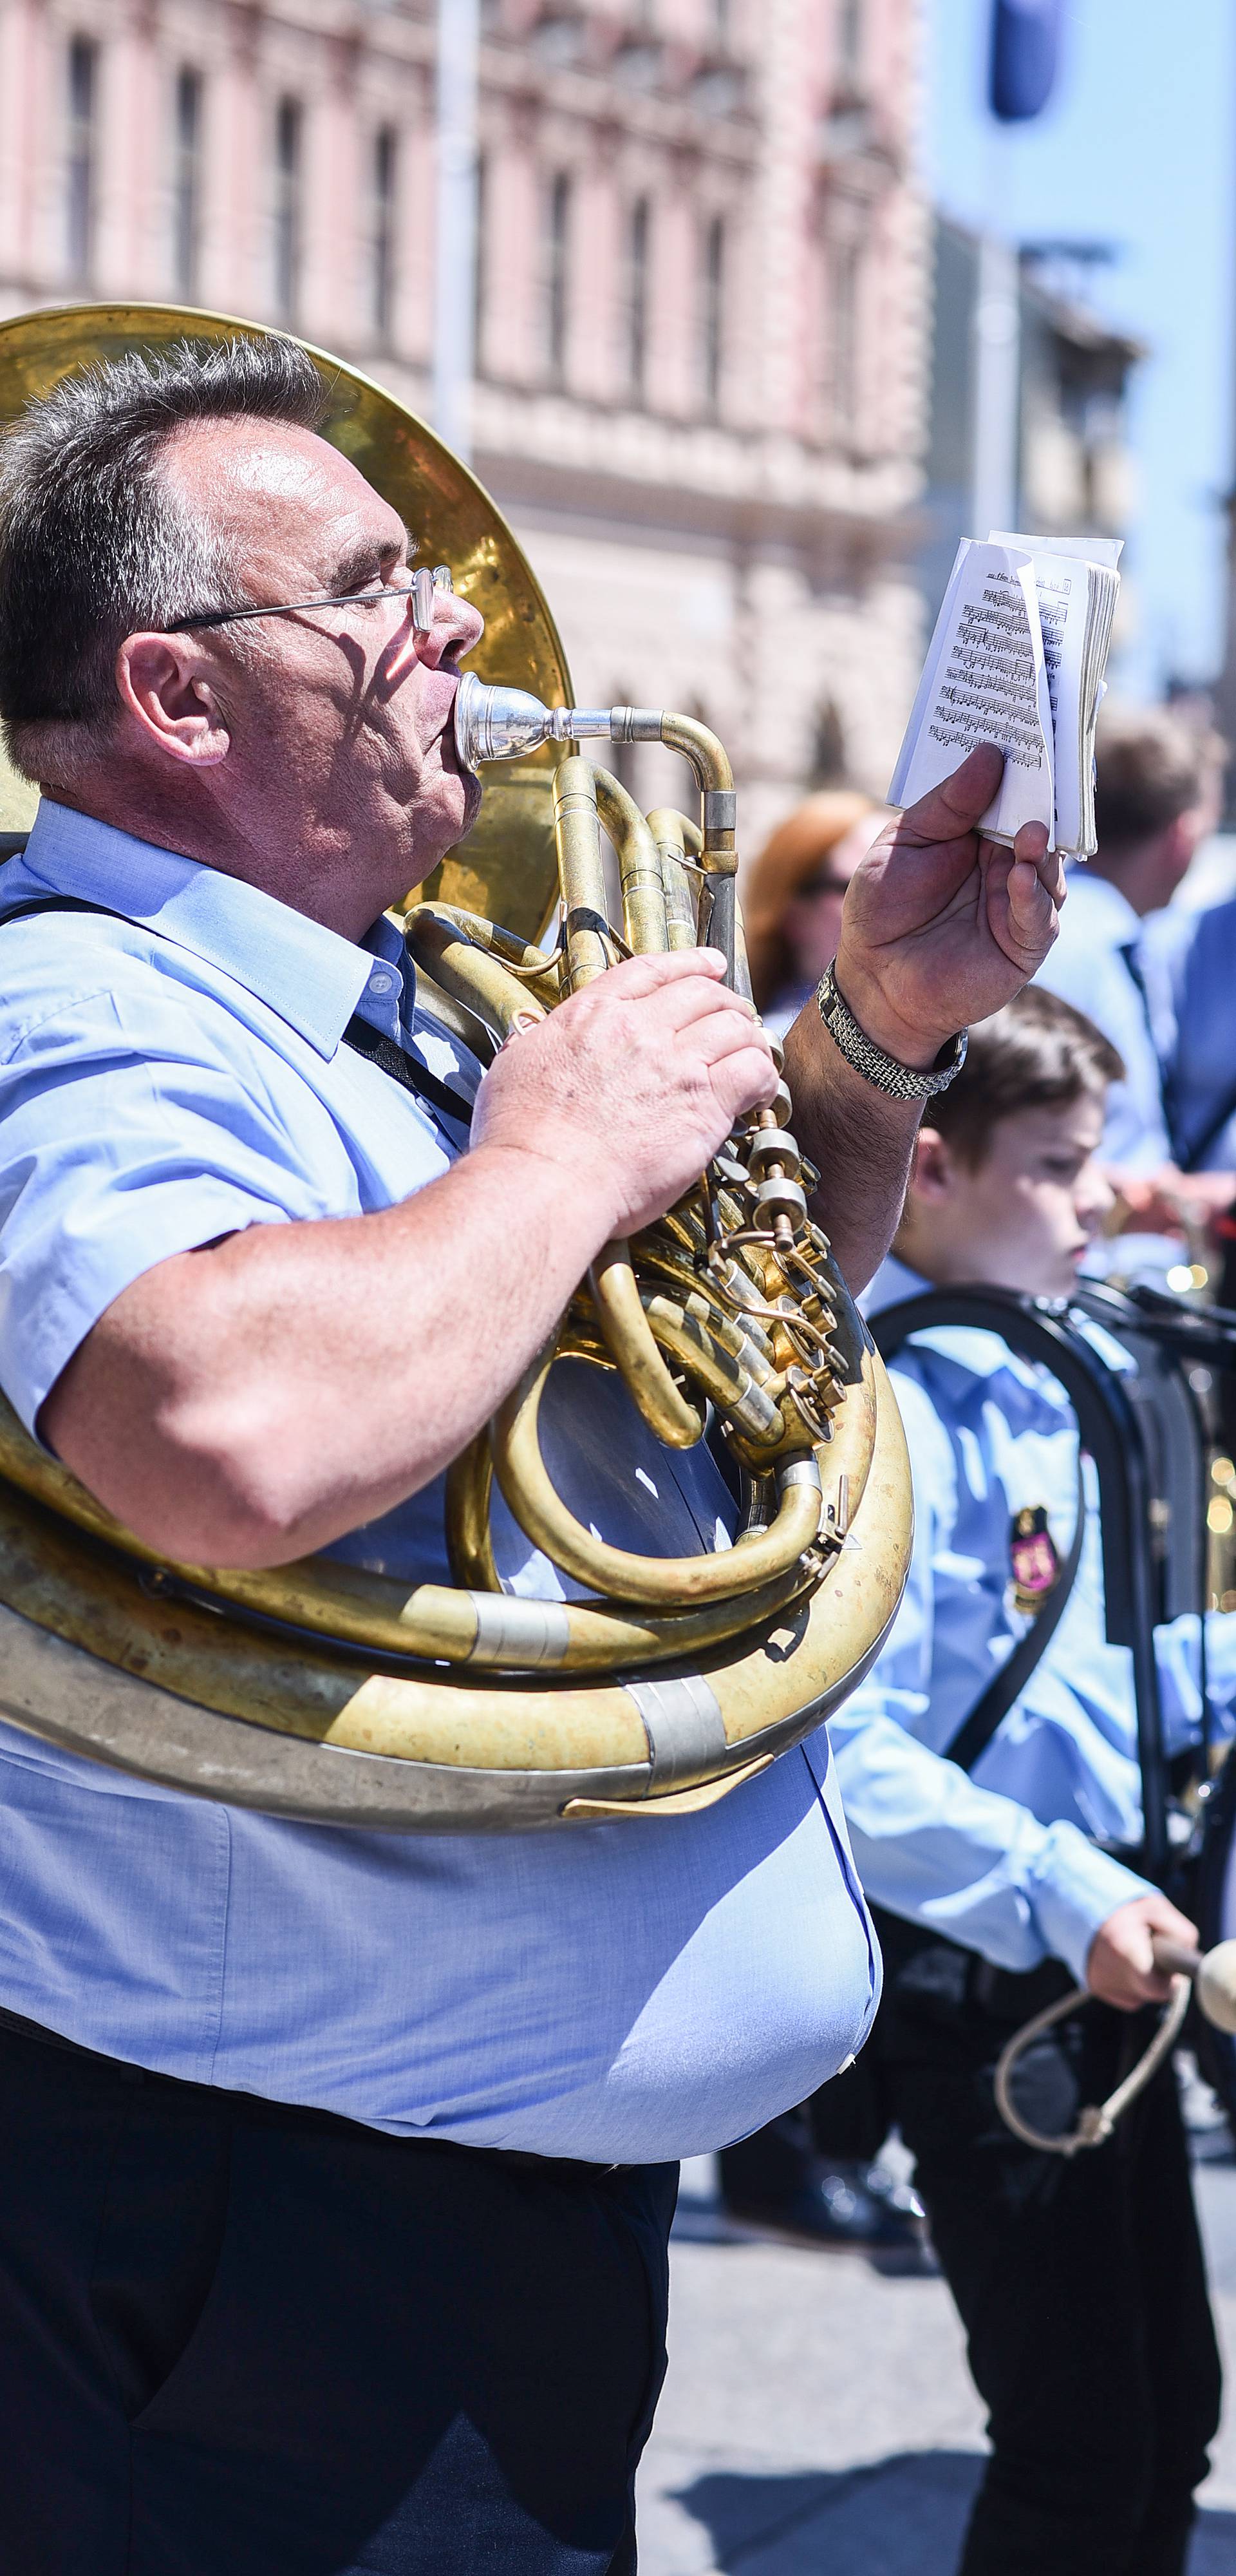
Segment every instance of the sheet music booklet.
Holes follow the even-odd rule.
[[[977,743],[994,740],[1004,751],[1006,766],[1000,790],[979,827],[988,836],[1009,844],[1027,820],[1048,823],[1052,847],[1082,857],[1095,850],[1094,739],[1119,584],[1119,539],[1050,539],[994,531],[985,543],[965,538],[958,549],[890,790],[890,804],[908,806],[950,774]]]

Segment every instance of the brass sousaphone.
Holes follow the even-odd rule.
[[[904,1584],[910,1534],[909,1467],[888,1381],[806,1203],[814,1178],[793,1139],[784,1084],[775,1106],[746,1122],[680,1205],[633,1244],[610,1244],[578,1289],[550,1346],[449,1475],[448,1532],[455,1586],[408,1586],[316,1556],[266,1573],[170,1564],[104,1512],[0,1404],[0,1712],[34,1735],[172,1788],[320,1822],[424,1830],[515,1829],[682,1811],[708,1803],[803,1737],[856,1684],[884,1638]],[[325,431],[417,531],[420,564],[450,563],[457,588],[484,612],[483,681],[469,673],[458,697],[459,747],[487,782],[481,822],[407,910],[406,936],[432,1006],[482,1054],[628,953],[714,941],[746,979],[736,907],[734,784],[722,746],[702,724],[667,712],[575,709],[564,654],[538,585],[499,512],[463,466],[388,393],[315,349],[328,401]],[[732,1549],[678,1559],[636,1557],[600,1541],[568,1512],[544,1469],[536,1423],[547,1370],[561,1356],[619,1371],[649,1424],[671,1448],[720,1431],[743,1482],[742,1528]],[[88,306],[27,315],[0,327],[0,422],[82,364],[257,327],[175,308]],[[588,737],[669,743],[695,771],[700,818],[664,809],[645,818],[617,780],[572,749]],[[495,1475],[516,1521],[586,1597],[538,1603],[501,1592],[489,1540],[489,1502]],[[14,778],[0,781],[0,835],[28,829],[34,799]],[[618,859],[622,923],[610,922],[601,831]]]

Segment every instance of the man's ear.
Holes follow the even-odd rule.
[[[919,1129],[910,1186],[911,1197],[916,1196],[925,1203],[936,1205],[949,1197],[955,1168],[950,1151],[943,1136],[933,1128],[925,1126]]]
[[[1191,807],[1177,817],[1166,827],[1162,837],[1162,845],[1166,858],[1174,873],[1179,873],[1190,863],[1202,833],[1205,818],[1199,807]]]
[[[115,673],[121,703],[142,737],[144,747],[188,766],[210,766],[224,760],[230,747],[230,733],[220,711],[208,661],[190,637],[151,632],[127,636],[118,649]]]

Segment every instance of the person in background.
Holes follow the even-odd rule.
[[[960,2564],[974,2576],[1183,2576],[1196,2487],[1218,2419],[1219,2370],[1173,2070],[1167,2063],[1102,2147],[1070,2158],[1029,2147],[1004,2126],[994,2104],[994,2064],[1011,2033],[1076,1982],[1100,2005],[1063,2021],[1023,2061],[1018,2104],[1032,2125],[1052,2135],[1071,2127],[1079,2102],[1103,2101],[1149,2036],[1127,2018],[1168,1995],[1152,1964],[1153,1931],[1192,1944],[1195,1930],[1135,1867],[1143,1823],[1131,1655],[1106,1641],[1097,1487],[1061,1386],[986,1329],[941,1326],[904,1343],[891,1371],[912,1457],[916,1526],[909,1586],[885,1649],[829,1726],[854,1853],[885,1947],[886,1994],[860,2075],[911,2151],[936,2250],[964,2322],[993,2446]],[[902,1226],[865,1302],[871,1314],[935,1286],[974,1282],[1065,1298],[1110,1197],[1098,1160],[1107,1088],[1123,1068],[1102,1034],[1057,997],[1031,988],[974,1031],[966,1066],[923,1130]],[[1185,1616],[1156,1632],[1168,1756],[1196,1741],[1200,1723],[1199,1622]],[[975,1712],[1036,1615],[1072,1574],[1059,1625],[1006,1712],[991,1708],[988,1740]],[[1236,1618],[1215,1614],[1206,1627],[1211,1695],[1229,1732],[1236,1693]],[[1125,1353],[1086,1326],[1120,1367]]]
[[[1170,903],[1202,841],[1218,822],[1225,747],[1215,732],[1201,732],[1164,708],[1107,707],[1099,723],[1096,761],[1097,853],[1068,870],[1070,898],[1060,937],[1037,980],[1089,1015],[1122,1057],[1125,1074],[1112,1085],[1101,1153],[1125,1208],[1125,1222],[1146,1233],[1179,1232],[1190,1217],[1204,1222],[1236,1194],[1231,1163],[1220,1177],[1181,1170],[1167,1075],[1176,1047],[1176,1029],[1161,940],[1144,926]]]
[[[752,867],[743,892],[745,936],[754,997],[769,1033],[781,1037],[813,992],[825,968],[837,956],[845,894],[858,865],[888,819],[887,811],[857,790],[829,788],[807,798],[774,832]]]
[[[1166,1072],[1176,1164],[1185,1174],[1203,1176],[1236,1174],[1236,1012],[1232,1009],[1236,981],[1236,896],[1195,914],[1169,914],[1151,926],[1151,955],[1167,974],[1175,1040]],[[1236,1196],[1236,1181],[1230,1181],[1231,1196]]]

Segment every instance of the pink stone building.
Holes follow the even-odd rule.
[[[846,773],[879,789],[886,780],[916,672],[921,609],[903,563],[918,486],[929,315],[926,225],[909,167],[916,99],[919,0],[487,0],[482,48],[475,465],[518,529],[559,618],[582,699],[671,703],[701,711],[726,738],[746,793],[747,845],[811,779]],[[434,9],[424,0],[0,0],[0,313],[81,295],[187,301],[290,325],[377,374],[416,409],[428,406],[434,161]],[[676,784],[662,752],[637,752],[634,782],[647,801]]]

